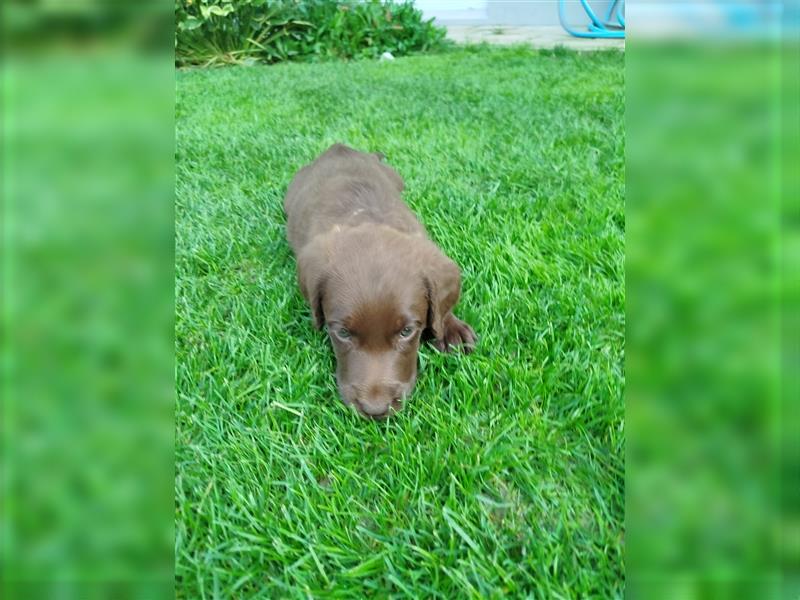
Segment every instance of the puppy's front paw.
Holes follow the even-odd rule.
[[[444,325],[444,331],[441,339],[435,339],[432,343],[435,348],[442,352],[449,352],[455,350],[458,346],[464,353],[471,353],[479,339],[470,325],[451,314],[446,318]]]

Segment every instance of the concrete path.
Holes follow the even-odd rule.
[[[476,43],[487,42],[492,44],[505,45],[526,43],[536,48],[550,49],[560,45],[571,49],[587,51],[612,48],[624,50],[624,39],[603,39],[577,38],[570,35],[559,26],[518,26],[484,25],[479,26],[465,25],[446,25],[448,38],[458,43]]]

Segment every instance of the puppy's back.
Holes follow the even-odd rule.
[[[295,252],[299,251],[312,237],[331,231],[335,227],[353,226],[366,222],[388,225],[401,231],[412,233],[425,232],[422,227],[400,197],[404,182],[393,169],[382,162],[383,154],[359,152],[342,144],[334,144],[313,162],[301,169],[295,176],[289,186],[284,203],[284,209],[287,215],[287,237]]]

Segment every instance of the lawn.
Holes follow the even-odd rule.
[[[617,51],[598,53],[470,48],[390,62],[323,63],[181,71],[177,75],[176,138],[177,172],[176,229],[176,591],[178,598],[255,597],[619,597],[624,589],[624,135],[623,55]],[[462,267],[464,288],[456,313],[474,326],[481,339],[473,355],[441,355],[428,346],[420,351],[420,376],[412,400],[400,415],[382,423],[363,420],[339,402],[333,374],[334,358],[324,333],[315,330],[295,281],[294,260],[284,236],[283,193],[295,171],[337,140],[363,150],[382,151],[406,181],[404,197],[442,249]]]

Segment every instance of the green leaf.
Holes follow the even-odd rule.
[[[183,22],[179,23],[178,28],[183,31],[190,31],[198,28],[202,26],[203,22],[195,17],[193,16],[189,16]]]
[[[222,7],[216,5],[210,6],[208,10],[212,14],[219,16],[226,16],[234,11],[234,8],[229,4]]]

